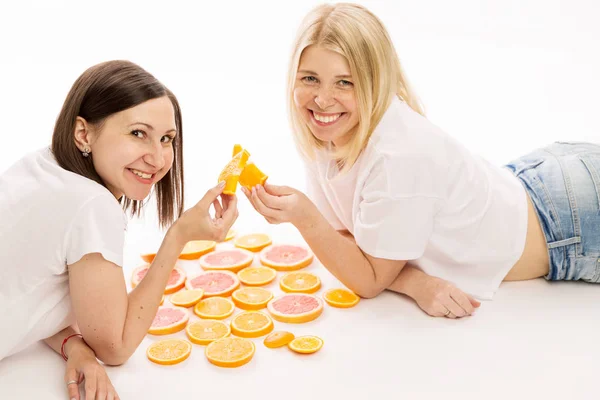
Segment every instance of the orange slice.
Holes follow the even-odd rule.
[[[232,153],[232,157],[233,157],[244,149],[243,148],[240,144],[234,144],[233,150]]]
[[[266,285],[273,281],[276,277],[277,273],[274,269],[268,267],[262,266],[250,266],[238,272],[238,277],[241,282],[245,285],[250,286],[261,286]]]
[[[295,272],[289,272],[284,275],[280,281],[280,287],[284,292],[293,293],[313,293],[319,290],[321,286],[321,282],[319,277],[309,272],[293,271]]]
[[[224,322],[216,320],[201,320],[189,324],[186,328],[186,333],[189,339],[194,343],[201,345],[206,345],[216,340],[229,336],[231,332],[229,326]]]
[[[189,317],[186,309],[179,307],[162,306],[158,308],[157,313],[148,331],[149,334],[158,335],[164,335],[174,333],[183,330],[188,323]]]
[[[177,339],[168,339],[155,342],[148,347],[146,354],[149,360],[158,364],[165,365],[171,365],[179,363],[188,358],[191,352],[192,347],[191,343],[185,340]]]
[[[189,290],[182,290],[174,294],[170,297],[170,301],[174,306],[185,307],[187,308],[196,305],[202,298],[204,293],[203,289],[193,289]]]
[[[161,298],[161,300],[159,304],[159,305],[163,305],[165,298],[164,293]]]
[[[273,299],[268,303],[267,308],[272,317],[279,322],[292,323],[303,323],[311,321],[319,317],[323,310],[323,301],[314,295],[301,293],[292,293],[279,296]]]
[[[180,259],[191,260],[195,260],[208,253],[214,251],[216,247],[216,241],[200,240],[187,242],[179,256]]]
[[[268,334],[273,330],[274,326],[272,319],[268,315],[258,311],[244,311],[234,316],[231,322],[231,333],[237,336],[247,338],[256,338]]]
[[[176,266],[175,266],[172,271],[169,279],[165,288],[164,294],[168,294],[173,293],[179,290],[185,285],[186,275],[184,270]],[[150,265],[144,265],[135,269],[132,274],[131,283],[132,288],[135,288],[141,281],[144,278],[150,267]]]
[[[269,348],[276,348],[284,346],[291,342],[296,337],[292,333],[285,331],[274,331],[267,336],[264,340],[264,345]]]
[[[277,244],[266,247],[260,252],[259,257],[261,264],[271,267],[279,271],[289,271],[298,270],[311,264],[314,257],[312,252],[308,247],[296,245],[282,244]]]
[[[140,256],[145,263],[151,264],[154,259],[156,255],[156,253],[143,253],[145,254],[141,254]]]
[[[239,287],[240,283],[237,275],[229,271],[208,271],[201,273],[187,279],[185,286],[189,289],[204,289],[204,297],[221,296],[227,297],[235,290]]]
[[[296,338],[289,343],[288,346],[290,349],[298,353],[305,354],[310,354],[314,353],[318,351],[322,348],[324,342],[320,337],[314,336],[306,335],[308,336],[301,336]]]
[[[204,299],[197,303],[194,308],[194,312],[198,317],[206,319],[215,319],[219,320],[224,319],[233,314],[235,307],[234,303],[229,299],[221,297],[213,297]]]
[[[253,357],[255,353],[255,346],[253,342],[246,339],[234,337],[225,337],[209,344],[206,348],[205,355],[212,364],[222,367],[234,368],[239,367],[249,362]]]
[[[329,290],[323,294],[323,298],[330,306],[340,308],[347,308],[354,307],[359,302],[360,298],[356,294],[349,290],[342,288],[337,288]]]
[[[225,241],[228,241],[232,239],[236,236],[237,232],[235,229],[230,229],[226,235]]]
[[[250,155],[246,150],[243,150],[234,156],[224,168],[221,172],[218,178],[218,182],[225,181],[226,183],[223,193],[226,194],[231,195],[235,194],[240,175],[245,166]]]
[[[232,300],[237,307],[244,310],[258,310],[266,307],[269,301],[275,296],[268,290],[256,287],[246,287],[234,291],[232,295]]]
[[[238,248],[226,248],[224,249],[220,249],[200,257],[199,262],[200,266],[205,270],[228,270],[234,272],[236,272],[251,265],[254,260],[254,253],[250,252],[250,251]]]
[[[243,186],[250,190],[257,185],[264,185],[264,184],[268,178],[253,162],[248,162],[245,167],[242,171],[239,178],[239,183]]]
[[[235,246],[244,249],[255,252],[257,252],[268,246],[272,243],[271,238],[266,234],[259,233],[255,234],[250,234],[235,238],[234,243]]]

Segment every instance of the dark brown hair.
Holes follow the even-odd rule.
[[[165,96],[169,97],[174,109],[177,134],[173,143],[174,159],[170,171],[156,185],[155,190],[158,212],[158,222],[161,227],[166,227],[172,223],[175,216],[179,217],[183,210],[184,192],[182,142],[182,120],[180,106],[174,94],[148,72],[132,62],[118,60],[101,63],[88,69],[76,80],[68,94],[56,122],[52,139],[52,151],[59,165],[65,169],[93,180],[106,187],[92,164],[92,154],[88,157],[83,157],[75,142],[74,134],[76,118],[80,117],[96,127],[101,127],[104,121],[111,115],[138,105],[149,100]],[[123,196],[120,200],[124,210],[130,210],[132,216],[139,215],[143,205],[142,201],[129,199]]]

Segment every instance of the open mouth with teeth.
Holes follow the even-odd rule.
[[[318,113],[312,110],[309,110],[313,120],[317,125],[322,126],[329,126],[334,124],[339,121],[342,117],[346,115],[346,112],[338,113],[332,113],[326,114],[322,113]]]
[[[131,172],[135,178],[144,183],[151,183],[154,176],[154,174],[145,173],[145,172],[134,169],[128,168],[126,169]]]

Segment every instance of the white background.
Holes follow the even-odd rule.
[[[0,130],[0,172],[26,153],[50,144],[54,121],[74,80],[89,66],[110,59],[130,59],[151,72],[178,96],[183,112],[187,206],[196,201],[215,181],[235,142],[244,145],[271,182],[304,188],[301,164],[294,149],[287,120],[285,88],[288,60],[297,25],[317,1],[295,1],[135,2],[13,1],[0,4]],[[462,321],[429,320],[410,302],[391,293],[361,304],[355,315],[325,316],[317,326],[330,334],[319,358],[297,360],[287,353],[279,358],[267,355],[253,366],[230,374],[207,366],[201,355],[169,371],[149,366],[141,349],[126,366],[109,371],[124,398],[164,398],[169,391],[152,385],[163,376],[168,384],[195,383],[196,391],[243,393],[243,385],[250,385],[248,398],[260,398],[259,383],[276,385],[267,390],[267,399],[290,390],[289,398],[313,395],[318,399],[335,390],[349,398],[375,398],[379,396],[418,398],[439,395],[443,398],[523,398],[596,397],[588,390],[600,355],[597,340],[600,292],[593,285],[555,285],[539,281],[503,286],[494,301],[484,306],[477,317]],[[379,17],[389,30],[409,79],[424,103],[429,118],[474,151],[498,165],[555,140],[582,140],[600,142],[599,75],[600,6],[594,0],[414,1],[361,1]],[[67,398],[62,385],[62,361],[42,347],[0,363],[0,398]],[[138,264],[138,252],[156,247],[160,234],[150,219],[131,222],[126,247],[126,272]],[[239,228],[243,231],[265,231],[281,238],[298,238],[291,227],[268,227],[241,197]],[[320,267],[312,267],[333,285],[336,281]],[[281,374],[287,368],[295,375],[288,384]],[[141,374],[149,374],[150,383],[142,385]],[[184,385],[176,393],[191,393]],[[317,379],[313,389],[309,379]]]

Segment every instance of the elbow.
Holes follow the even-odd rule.
[[[123,364],[132,356],[134,351],[127,349],[122,346],[118,346],[111,344],[106,345],[99,345],[92,348],[96,354],[96,357],[106,365],[113,366],[119,366]]]
[[[355,293],[362,298],[369,299],[371,299],[377,296],[385,290],[387,288],[374,284],[370,284],[372,285],[368,285],[361,287],[363,288],[356,288],[359,290],[355,290]]]

